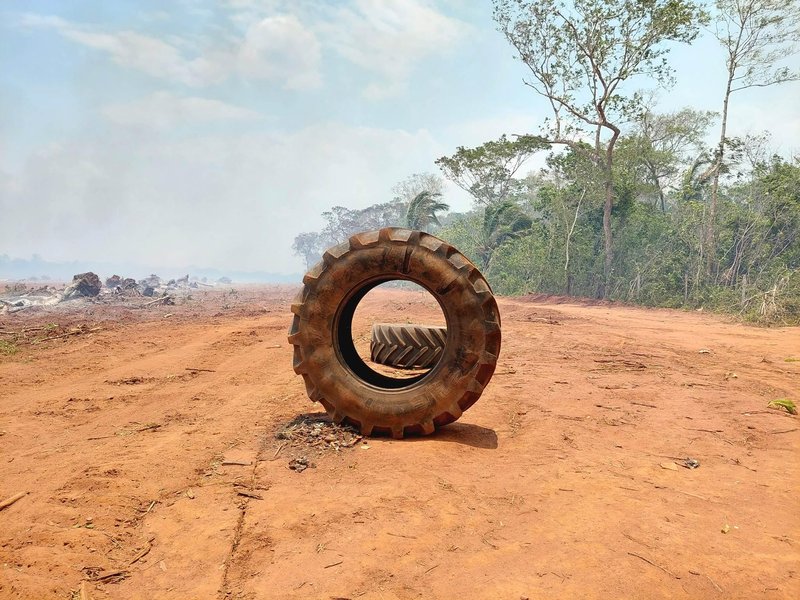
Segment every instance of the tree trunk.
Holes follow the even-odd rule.
[[[602,297],[606,299],[610,283],[610,279],[613,261],[613,248],[611,222],[611,213],[613,202],[613,183],[609,173],[605,185],[605,198],[603,214],[604,245],[605,251],[604,274]]]
[[[611,278],[613,262],[613,246],[611,222],[611,216],[613,204],[613,152],[616,141],[619,136],[620,132],[618,128],[612,127],[613,134],[607,145],[605,163],[605,198],[603,214],[603,223],[605,254],[604,269],[604,273],[601,298],[607,298],[611,283]]]
[[[578,218],[581,205],[586,193],[586,189],[584,189],[577,203],[574,217],[566,237],[565,246],[565,262],[564,269],[566,276],[566,295],[571,295],[572,285],[572,274],[570,270],[570,246],[571,240]]]
[[[728,109],[732,83],[735,73],[734,68],[729,66],[729,70],[723,106],[720,137],[713,173],[710,203],[705,232],[704,246],[705,260],[705,274],[707,279],[711,274],[716,256],[716,249],[715,245],[716,231],[715,223],[717,211],[719,182],[724,156]]]

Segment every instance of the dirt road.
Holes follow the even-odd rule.
[[[0,322],[1,331],[45,326],[36,339],[86,323],[85,331],[37,343],[20,343],[15,354],[0,355],[0,501],[23,491],[28,495],[0,511],[0,598],[348,598],[352,599],[473,598],[800,598],[800,425],[797,417],[766,407],[770,400],[787,396],[800,403],[800,329],[755,329],[697,313],[500,299],[504,346],[494,379],[479,402],[456,423],[425,439],[373,439],[342,450],[278,439],[275,433],[300,414],[317,412],[291,368],[291,349],[286,340],[291,290],[271,288],[225,298],[138,310],[96,308],[67,315],[13,315]],[[417,293],[394,290],[372,293],[359,313],[357,325],[407,314],[435,321],[436,307]],[[300,455],[317,465],[298,474],[286,465]],[[695,470],[680,465],[687,456],[701,463]]]

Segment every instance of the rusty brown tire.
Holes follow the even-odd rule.
[[[417,368],[422,369],[434,366],[443,352],[446,342],[447,328],[442,326],[417,325],[384,323],[377,323],[372,325],[370,348],[371,360],[375,363],[407,369]]]
[[[497,306],[489,285],[475,266],[452,246],[427,233],[399,228],[386,228],[360,234],[324,252],[322,261],[308,272],[303,279],[304,286],[290,308],[294,315],[288,338],[294,349],[293,364],[295,372],[303,377],[309,398],[322,404],[335,423],[345,422],[360,428],[362,435],[390,434],[397,439],[409,434],[429,434],[439,427],[456,420],[478,400],[494,372],[501,344],[500,318]],[[391,280],[409,280],[427,289],[438,302],[444,315],[447,329],[447,341],[439,361],[426,373],[403,379],[386,376],[371,369],[358,355],[352,339],[352,320],[358,303],[373,287]]]

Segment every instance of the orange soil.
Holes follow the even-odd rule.
[[[22,313],[0,318],[0,330],[11,331],[50,322],[103,329],[35,344],[21,343],[17,354],[0,357],[0,500],[24,491],[28,495],[0,512],[0,598],[47,598],[90,598],[348,598],[352,599],[471,598],[800,598],[799,417],[765,407],[770,399],[790,396],[800,405],[800,363],[785,359],[800,358],[800,329],[755,329],[697,313],[500,299],[504,338],[497,372],[480,401],[457,422],[424,439],[377,439],[340,452],[306,449],[317,466],[297,474],[286,465],[301,449],[283,449],[274,432],[299,414],[317,412],[291,368],[291,349],[286,340],[291,289],[253,288],[234,296],[211,295],[179,305],[141,309],[98,305],[68,313]],[[358,311],[356,336],[363,336],[372,320],[436,322],[436,305],[416,291],[377,290]],[[700,468],[667,467],[685,457],[699,460]],[[258,499],[238,495],[236,484],[245,484]]]

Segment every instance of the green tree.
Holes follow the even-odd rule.
[[[705,135],[716,113],[685,108],[679,111],[665,114],[657,114],[648,109],[635,116],[633,131],[620,140],[620,146],[629,161],[633,162],[641,172],[640,177],[650,188],[655,201],[662,211],[666,211],[666,198],[670,191],[680,186],[679,176],[687,162],[687,157],[690,153],[696,156],[702,149]]]
[[[786,58],[796,53],[800,35],[800,3],[796,0],[715,0],[716,14],[714,33],[725,51],[727,76],[724,95],[719,139],[711,169],[711,195],[704,237],[705,268],[706,275],[710,275],[716,258],[716,223],[718,210],[720,177],[723,171],[726,147],[729,143],[727,129],[730,98],[735,92],[757,87],[765,87],[800,79],[800,72],[793,70],[782,64]]]
[[[424,191],[416,195],[409,204],[406,216],[406,223],[409,228],[417,230],[428,231],[431,225],[439,226],[440,222],[436,213],[449,210],[449,205],[439,199],[442,194]]]
[[[581,223],[587,213],[602,202],[602,195],[597,193],[602,187],[604,174],[600,168],[583,153],[568,148],[567,152],[550,155],[547,160],[546,183],[537,190],[534,206],[538,209],[541,220],[549,226],[552,248],[551,255],[557,253],[563,255],[563,287],[555,292],[569,294],[574,293],[574,262],[573,241],[576,231],[592,238],[596,235],[591,229],[582,227]]]
[[[495,251],[506,242],[521,236],[528,232],[533,222],[531,218],[512,200],[506,199],[488,206],[484,210],[480,242],[478,249],[478,255],[484,268],[488,269],[491,264],[492,257]]]
[[[520,136],[510,141],[504,133],[498,140],[487,142],[475,148],[458,147],[454,155],[439,158],[435,162],[441,169],[446,177],[471,195],[478,205],[487,206],[503,202],[513,193],[518,182],[514,176],[531,155],[550,146],[538,136]]]
[[[688,0],[574,0],[565,3],[560,0],[494,0],[494,17],[504,35],[516,50],[519,58],[528,68],[532,78],[524,82],[549,102],[553,117],[545,126],[545,139],[551,143],[565,145],[585,153],[605,171],[603,223],[605,256],[602,295],[606,295],[612,271],[613,247],[611,218],[614,201],[613,163],[615,145],[621,133],[621,123],[642,110],[642,96],[624,92],[624,84],[632,78],[646,76],[666,85],[671,81],[672,72],[665,60],[668,49],[667,42],[691,42],[696,36],[704,14],[698,6]],[[580,141],[594,141],[589,150]]]

